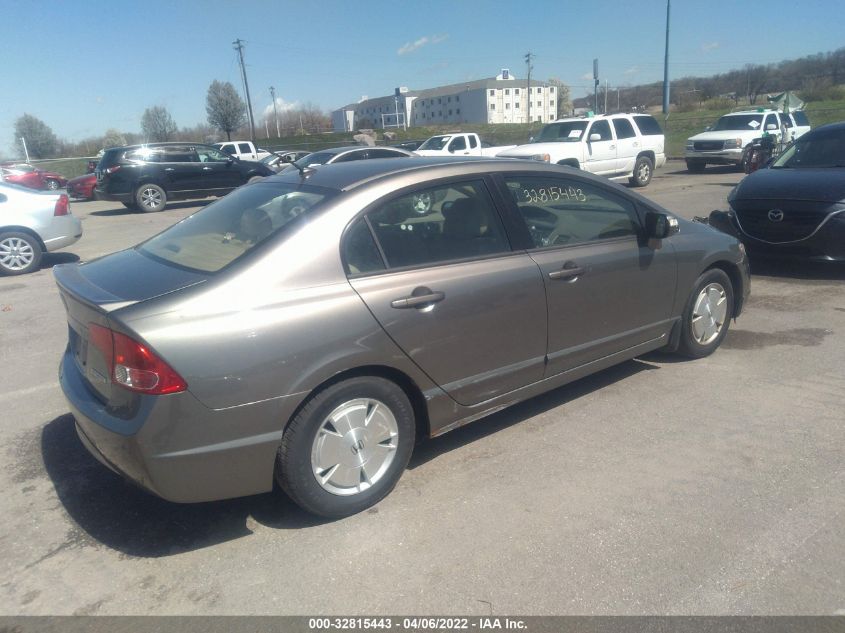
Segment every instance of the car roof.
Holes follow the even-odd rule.
[[[311,153],[327,153],[336,155],[352,151],[362,151],[370,149],[385,149],[394,150],[398,153],[403,153],[407,152],[408,156],[413,154],[400,148],[389,146],[377,146],[355,145],[353,146],[348,146],[316,150]]]
[[[421,181],[458,176],[481,177],[492,172],[523,171],[547,171],[560,173],[560,169],[571,169],[540,162],[506,158],[434,156],[428,157],[414,156],[406,160],[387,158],[336,163],[306,168],[303,175],[295,167],[266,178],[261,182],[271,183],[304,184],[342,191],[348,191],[377,180],[411,175],[416,171]],[[605,178],[574,169],[580,178],[596,182],[605,186],[615,186]],[[628,192],[636,197],[635,192]]]
[[[121,151],[126,151],[144,147],[157,147],[180,146],[190,145],[191,146],[201,146],[214,147],[214,144],[209,144],[200,142],[188,141],[175,141],[171,142],[154,142],[112,147],[105,150],[106,152]]]

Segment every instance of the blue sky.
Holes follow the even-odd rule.
[[[524,53],[534,52],[534,78],[556,77],[571,85],[573,97],[583,96],[591,86],[592,58],[599,57],[601,78],[612,86],[662,80],[666,0],[608,1],[533,0],[529,2],[465,0],[321,1],[147,0],[132,2],[122,0],[42,1],[0,0],[0,42],[3,94],[0,100],[0,155],[10,151],[15,118],[26,112],[44,120],[61,139],[76,140],[102,134],[109,127],[138,132],[144,108],[164,104],[180,127],[205,122],[205,94],[212,80],[230,81],[240,90],[241,82],[232,41],[244,39],[248,76],[256,117],[271,103],[269,85],[285,103],[311,102],[327,111],[358,99],[389,94],[399,85],[417,89],[493,76],[503,67],[524,79]],[[708,75],[755,63],[768,63],[842,47],[845,2],[811,0],[673,0],[669,76]]]

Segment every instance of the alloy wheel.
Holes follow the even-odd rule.
[[[387,473],[395,457],[398,444],[398,425],[394,415],[388,406],[377,400],[369,398],[360,398],[345,402],[334,409],[321,424],[312,445],[311,456],[311,467],[318,484],[326,491],[336,495],[346,496],[360,493],[372,487]]]
[[[707,345],[717,338],[722,330],[727,316],[727,298],[725,289],[718,283],[710,283],[701,290],[693,306],[691,327],[693,338],[701,345]]]
[[[161,206],[162,200],[161,194],[158,190],[151,188],[144,188],[141,193],[141,204],[148,209],[155,209]]]
[[[7,270],[15,271],[22,270],[31,265],[35,257],[35,252],[31,244],[21,238],[15,237],[8,237],[0,241],[0,265]]]

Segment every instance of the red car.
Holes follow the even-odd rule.
[[[68,195],[73,198],[89,200],[95,199],[94,189],[96,185],[96,174],[90,173],[74,178],[67,182],[66,190]]]
[[[54,172],[42,170],[25,163],[8,163],[1,166],[3,179],[7,182],[17,184],[35,189],[46,189],[55,190],[65,187],[68,181],[61,175]]]

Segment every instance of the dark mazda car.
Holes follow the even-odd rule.
[[[221,196],[246,183],[275,174],[273,170],[258,162],[239,160],[211,146],[191,143],[151,143],[149,144],[111,148],[106,150],[97,166],[95,194],[98,199],[119,201],[130,209],[151,212],[164,210],[168,200]]]
[[[60,381],[74,415],[82,442],[102,463],[170,501],[197,502],[271,491],[275,480],[301,507],[332,518],[351,514],[379,502],[399,480],[419,437],[435,436],[571,381],[659,348],[701,358],[716,351],[749,294],[749,276],[743,248],[737,240],[706,225],[687,222],[623,187],[574,169],[535,162],[494,159],[417,158],[362,160],[286,172],[238,190],[137,246],[85,264],[57,266],[54,271],[67,312],[69,342],[60,366]]]
[[[711,216],[711,223],[737,235],[745,244],[751,255],[797,257],[820,261],[845,261],[845,121],[817,128],[803,135],[768,168],[757,171],[742,180],[728,197],[731,210],[727,215],[715,211]]]

